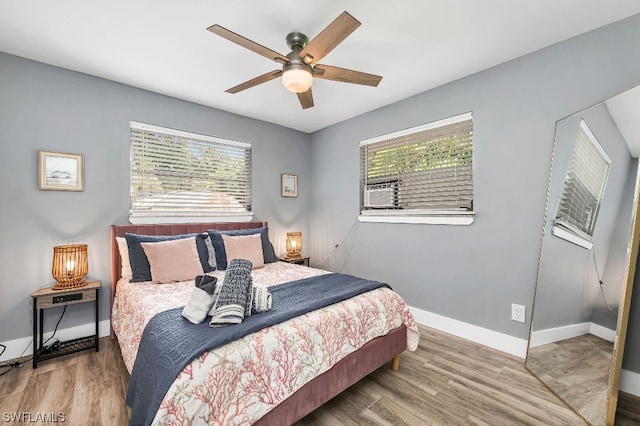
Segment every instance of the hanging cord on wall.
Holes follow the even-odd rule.
[[[357,215],[348,231],[339,243],[335,245],[334,246],[330,252],[322,259],[318,262],[312,265],[313,268],[318,267],[321,265],[332,256],[337,249],[338,248],[345,242],[352,232],[358,222],[358,217]]]
[[[600,292],[602,296],[603,301],[607,309],[615,316],[617,316],[617,313],[611,308],[606,299],[606,298],[603,287],[604,283],[601,278],[600,275],[598,268],[597,262],[596,260],[595,245],[593,245],[591,250],[592,252],[593,261],[599,285]]]

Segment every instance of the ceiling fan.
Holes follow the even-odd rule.
[[[271,71],[226,90],[226,92],[234,94],[274,79],[281,76],[283,85],[290,91],[296,93],[303,109],[309,108],[314,106],[311,87],[314,77],[329,80],[372,86],[377,86],[381,80],[381,76],[366,73],[317,63],[362,24],[345,11],[332,22],[312,40],[308,40],[307,36],[299,32],[292,32],[285,37],[291,52],[285,56],[278,53],[231,31],[217,24],[207,28],[211,32],[282,65],[282,69]]]

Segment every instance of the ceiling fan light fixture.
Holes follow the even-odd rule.
[[[311,71],[305,66],[296,66],[296,64],[290,64],[284,71],[282,75],[282,83],[286,89],[294,93],[303,93],[307,91],[311,88],[313,81],[313,77]]]
[[[280,77],[283,85],[287,90],[296,94],[302,108],[306,109],[314,106],[313,95],[311,89],[314,78],[376,87],[383,77],[357,71],[324,65],[318,63],[348,36],[362,24],[345,11],[327,26],[314,38],[310,41],[305,34],[298,32],[289,33],[286,37],[287,44],[292,51],[285,56],[240,35],[217,24],[210,26],[207,30],[234,43],[281,65],[283,69],[271,71],[226,90],[225,92],[234,94],[267,82]]]

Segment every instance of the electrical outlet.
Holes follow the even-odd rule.
[[[516,304],[512,304],[512,312],[511,319],[518,322],[525,323],[525,306]]]

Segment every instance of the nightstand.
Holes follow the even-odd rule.
[[[86,286],[63,290],[53,290],[51,286],[40,289],[31,294],[33,306],[33,369],[37,368],[38,362],[80,351],[95,348],[95,352],[99,352],[98,330],[99,316],[99,292],[101,285],[101,281],[90,281]],[[43,351],[43,333],[44,311],[50,308],[94,301],[95,321],[95,335],[60,342],[54,347]]]
[[[306,266],[308,267],[310,258],[309,256],[303,256],[296,258],[289,258],[285,256],[283,256],[279,258],[279,260],[285,262]]]

